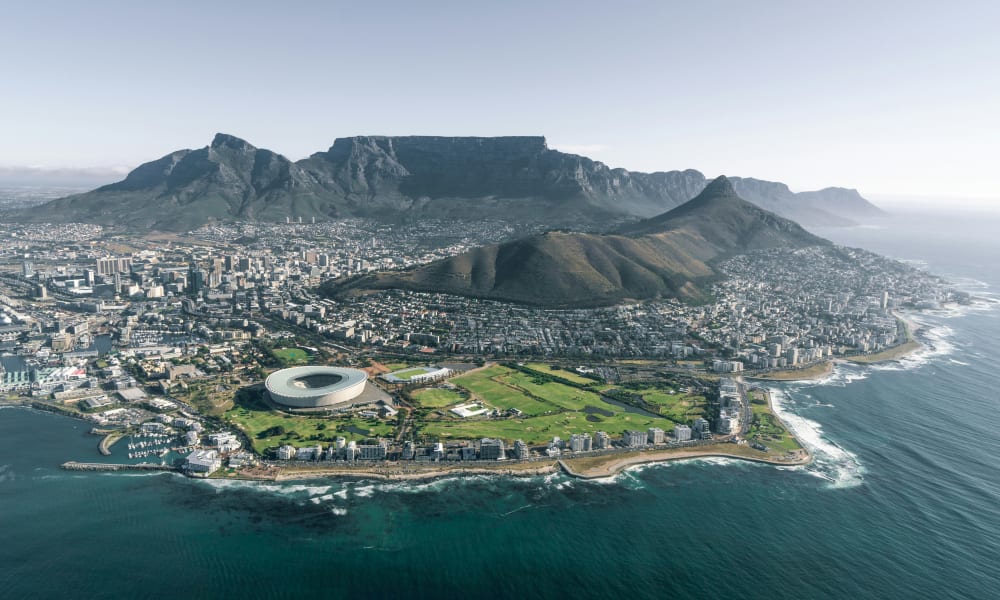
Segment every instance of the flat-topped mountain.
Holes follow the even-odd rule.
[[[35,221],[78,221],[182,231],[205,223],[241,220],[283,221],[286,217],[322,220],[351,216],[393,220],[436,217],[476,219],[492,217],[544,223],[552,227],[568,226],[600,229],[610,222],[651,217],[677,206],[701,191],[708,181],[696,170],[643,173],[611,168],[600,162],[548,148],[543,137],[509,137],[361,136],[337,139],[328,150],[295,162],[269,150],[260,149],[232,135],[218,134],[209,146],[195,150],[180,150],[134,169],[123,181],[48,203],[19,215],[19,219]],[[761,207],[810,225],[840,225],[881,212],[853,191],[834,188],[794,195],[784,184],[747,179],[733,179],[736,190]]]
[[[372,274],[346,281],[331,282],[323,289],[328,295],[346,297],[362,295],[373,290],[401,289],[516,302],[546,307],[592,307],[660,297],[677,298],[697,302],[709,299],[705,286],[718,276],[711,265],[723,258],[755,249],[825,245],[831,243],[804,230],[801,226],[739,198],[728,179],[720,176],[690,201],[662,215],[631,225],[614,234],[551,232],[501,244],[487,246],[412,269]]]

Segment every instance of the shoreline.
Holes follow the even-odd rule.
[[[553,460],[533,463],[513,461],[509,464],[499,462],[492,466],[449,467],[438,464],[425,468],[395,468],[398,464],[380,468],[322,467],[312,468],[304,467],[285,469],[275,468],[266,473],[238,472],[231,474],[222,474],[207,478],[213,480],[232,480],[281,482],[304,481],[319,479],[370,479],[382,481],[419,481],[445,478],[484,475],[499,475],[515,477],[531,477],[551,474],[557,471],[557,462]]]
[[[781,460],[740,454],[736,452],[722,449],[712,450],[670,450],[646,452],[642,454],[618,458],[612,461],[579,470],[575,470],[571,465],[560,459],[559,463],[567,475],[582,479],[601,479],[615,476],[631,467],[642,465],[703,458],[728,458],[778,466],[800,466],[808,464],[812,461],[812,456],[803,447],[806,457],[792,460]],[[728,444],[736,449],[742,449],[748,447]],[[570,464],[574,459],[569,459]]]
[[[901,343],[876,353],[859,355],[841,359],[842,361],[857,364],[874,364],[899,360],[916,352],[923,348],[923,344],[917,340],[915,335],[921,326],[904,314],[893,312],[893,316],[904,325],[906,340]]]
[[[752,375],[746,375],[745,379],[757,381],[788,382],[818,381],[832,375],[837,364],[876,364],[900,360],[922,349],[924,345],[916,339],[915,333],[922,327],[903,313],[893,313],[894,317],[904,324],[906,336],[905,341],[875,353],[826,359],[822,364],[822,369],[818,364],[799,369],[783,369]]]
[[[767,372],[751,376],[750,375],[744,376],[745,379],[757,381],[768,381],[787,382],[819,380],[827,377],[833,374],[836,359],[829,359],[817,364],[811,365],[807,367],[799,369],[786,369]]]
[[[569,476],[582,479],[600,479],[614,476],[631,467],[646,464],[713,457],[728,458],[778,466],[800,466],[812,462],[812,454],[795,438],[801,447],[802,456],[798,458],[782,459],[756,455],[757,451],[747,446],[724,442],[699,449],[679,448],[616,453],[594,457],[587,456],[529,462],[513,461],[489,465],[443,467],[438,465],[426,468],[410,466],[404,470],[393,465],[382,468],[308,467],[272,468],[214,475],[194,478],[223,481],[293,482],[320,479],[369,479],[383,481],[422,481],[454,477],[485,475],[489,476],[532,477],[548,475],[561,471]],[[14,406],[81,420],[78,416],[52,411],[46,411],[30,405],[19,404]],[[141,469],[145,465],[101,465],[120,467],[111,471]],[[176,472],[175,468],[156,465],[156,470]],[[767,393],[770,410],[780,420],[773,408],[771,396]],[[793,432],[782,423],[789,435],[795,437]],[[579,468],[584,461],[595,464]],[[91,464],[70,461],[64,464]],[[102,441],[112,437],[108,434]]]

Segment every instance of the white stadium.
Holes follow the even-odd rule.
[[[368,374],[358,369],[324,366],[303,366],[279,370],[268,376],[265,382],[265,386],[272,400],[281,405],[297,408],[309,408],[348,405],[364,391]]]

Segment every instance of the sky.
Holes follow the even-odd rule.
[[[335,138],[354,135],[545,135],[550,146],[638,172],[694,168],[711,176],[727,174],[787,182],[795,191],[839,185],[884,198],[1000,199],[1000,2],[874,2],[731,1],[415,2],[191,1],[151,2],[8,0],[0,8],[0,182],[25,173],[62,173],[116,180],[129,169],[177,149],[207,146],[216,132],[230,133],[295,160],[329,147]]]

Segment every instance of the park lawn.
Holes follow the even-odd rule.
[[[541,384],[535,383],[531,375],[520,372],[514,372],[505,378],[508,383],[521,388],[533,395],[566,410],[579,411],[589,406],[610,412],[616,412],[620,409],[603,401],[600,396],[592,392],[580,389],[556,382],[548,382]]]
[[[693,395],[683,392],[669,393],[668,390],[656,388],[643,388],[634,392],[641,394],[646,402],[657,405],[659,413],[663,416],[677,423],[688,423],[699,417],[704,417],[708,408],[706,398],[700,395]]]
[[[299,447],[321,443],[328,444],[334,442],[336,437],[341,436],[349,440],[361,441],[375,437],[391,437],[395,424],[373,419],[364,419],[353,415],[333,417],[291,415],[270,409],[250,399],[245,399],[226,412],[222,417],[240,428],[251,439],[255,452],[262,453],[268,449],[287,444]],[[285,428],[285,433],[264,438],[257,437],[260,433],[276,426]]]
[[[550,366],[540,363],[528,363],[523,366],[530,370],[547,375],[564,379],[573,383],[585,386],[596,384],[595,380],[584,377],[571,370],[555,369]]]
[[[444,408],[462,402],[467,398],[459,392],[454,390],[440,388],[426,388],[411,392],[412,399],[422,407],[433,408]]]
[[[390,372],[407,368],[409,366],[409,363],[401,362],[396,362],[392,363],[384,363],[384,365]]]
[[[495,366],[490,368],[454,378],[449,381],[455,385],[467,390],[491,406],[505,410],[516,408],[528,416],[532,416],[558,410],[557,406],[539,401],[530,397],[523,392],[508,385],[503,382],[513,371],[505,367]],[[493,380],[495,376],[499,381]]]
[[[291,347],[293,348],[283,348],[271,350],[271,353],[284,365],[305,364],[309,362],[309,355],[305,350]]]
[[[390,373],[395,377],[401,380],[407,381],[414,376],[415,376],[427,373],[427,369],[420,367],[397,372]]]
[[[751,407],[754,417],[754,421],[747,434],[747,439],[758,441],[767,446],[773,452],[783,453],[800,449],[801,447],[795,439],[781,423],[766,404],[751,403]]]
[[[433,438],[464,440],[488,437],[500,438],[510,442],[519,438],[530,444],[540,444],[550,441],[555,435],[567,441],[573,433],[594,433],[604,431],[613,437],[620,436],[625,430],[634,429],[644,431],[650,427],[658,427],[671,432],[673,423],[665,419],[657,418],[650,418],[630,413],[619,413],[611,417],[601,417],[573,411],[550,415],[546,415],[520,419],[427,421],[420,428],[423,435]]]

